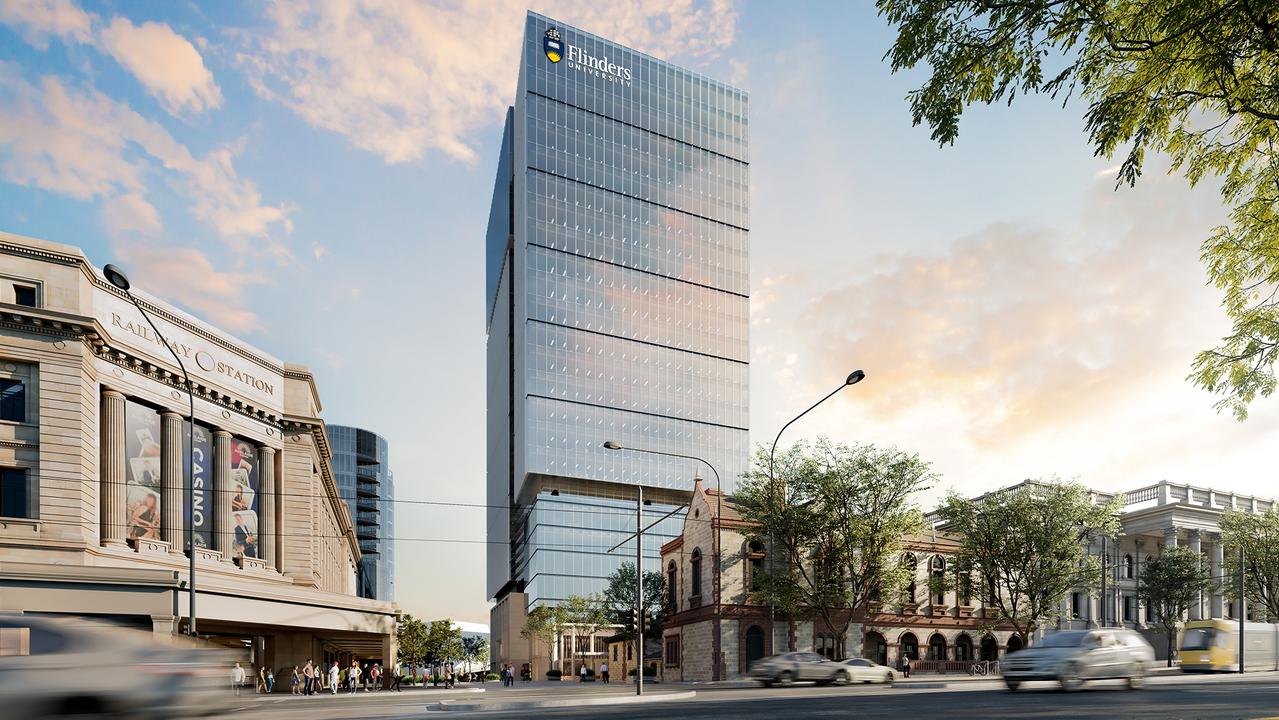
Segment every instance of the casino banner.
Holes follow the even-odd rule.
[[[125,406],[126,464],[125,492],[126,498],[124,523],[127,529],[127,537],[132,540],[159,540],[161,517],[161,472],[160,417],[158,412],[150,407],[127,399]]]
[[[208,548],[212,545],[213,517],[211,494],[214,459],[214,447],[212,437],[212,429],[204,425],[197,423],[194,428],[194,444],[192,448],[190,436],[184,423],[184,435],[187,439],[187,447],[183,449],[192,451],[193,469],[192,475],[187,474],[187,459],[185,454],[183,460],[183,474],[186,479],[186,483],[183,489],[183,502],[185,509],[185,520],[194,530],[194,541],[197,548]],[[193,502],[188,502],[188,489]]]
[[[259,477],[257,463],[256,448],[251,442],[237,438],[232,438],[230,463],[231,467],[232,517],[232,528],[234,535],[233,556],[242,557],[261,558],[258,539],[259,520],[258,511],[258,487]]]

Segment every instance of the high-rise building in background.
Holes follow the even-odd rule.
[[[703,457],[715,466],[729,491],[748,462],[748,184],[747,95],[729,86],[530,12],[524,33],[515,104],[507,113],[486,241],[488,360],[488,594],[497,601],[492,618],[494,662],[529,662],[530,650],[518,635],[524,613],[535,606],[603,589],[606,577],[634,554],[634,548],[606,552],[635,529],[636,485],[645,487],[647,523],[686,503],[700,466],[692,461],[601,448],[602,442]],[[683,518],[678,512],[644,537],[645,570],[657,570],[660,544],[679,534]]]
[[[348,507],[361,552],[361,559],[357,567],[357,594],[363,597],[386,601],[394,601],[394,488],[393,475],[389,467],[388,442],[382,437],[365,429],[329,424],[327,429],[333,456],[333,468],[340,495]]]

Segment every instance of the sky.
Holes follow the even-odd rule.
[[[974,494],[1029,478],[1059,476],[1106,490],[1132,489],[1163,480],[1272,496],[1270,460],[1279,437],[1279,400],[1259,401],[1244,424],[1214,410],[1215,398],[1185,381],[1194,352],[1211,346],[1229,326],[1198,261],[1198,246],[1226,217],[1211,181],[1192,189],[1155,157],[1136,188],[1114,189],[1118,160],[1095,157],[1082,130],[1083,105],[1037,98],[965,111],[956,145],[940,148],[911,122],[905,97],[923,75],[891,72],[882,58],[894,36],[869,2],[791,4],[718,0],[516,2],[512,0],[288,0],[215,2],[0,0],[0,229],[81,247],[95,264],[120,263],[136,284],[271,353],[314,370],[328,422],[365,427],[388,437],[398,499],[463,505],[397,505],[397,603],[417,616],[488,622],[483,562],[484,496],[484,234],[505,106],[513,99],[524,12],[529,9],[737,85],[750,93],[752,195],[751,436],[766,444],[784,423],[860,367],[868,376],[792,427],[785,441],[828,436],[840,442],[897,445],[931,462],[940,482],[918,501],[927,506],[948,491]]]

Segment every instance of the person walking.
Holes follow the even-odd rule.
[[[582,683],[586,682],[587,674],[587,669],[585,665],[586,664],[582,664],[580,668],[579,674],[580,680]]]
[[[246,679],[246,673],[240,662],[236,662],[231,672],[231,676],[232,688],[236,696],[240,696],[241,692],[241,687]]]
[[[903,678],[910,678],[911,666],[911,662],[909,656],[903,656]]]
[[[299,667],[294,665],[290,682],[291,688],[291,694],[295,695],[299,693],[299,687],[301,680]]]
[[[374,691],[380,690],[380,683],[381,673],[379,665],[375,663],[370,670],[370,683]]]
[[[403,672],[401,667],[397,662],[392,669],[392,684],[391,689],[395,691],[402,691],[401,685],[403,678]]]
[[[309,696],[313,694],[314,690],[315,668],[312,659],[308,658],[303,669],[304,683],[304,695]]]
[[[500,669],[500,674],[503,687],[510,687],[510,668],[509,664],[503,664]]]
[[[340,677],[340,670],[338,661],[334,660],[332,664],[327,671],[329,687],[331,694],[336,694],[339,685]]]
[[[600,669],[602,681],[604,684],[608,684],[610,680],[609,669],[607,662],[603,662]]]
[[[260,666],[259,671],[255,679],[255,694],[261,694],[265,692],[266,681],[265,674],[265,666]]]

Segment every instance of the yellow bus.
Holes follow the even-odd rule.
[[[1211,619],[1186,622],[1180,645],[1180,668],[1186,672],[1238,672],[1239,624],[1236,620]],[[1244,626],[1244,671],[1264,671],[1279,670],[1279,624],[1247,622]]]

